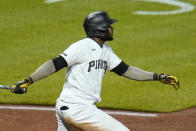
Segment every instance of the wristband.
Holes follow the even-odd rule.
[[[158,73],[153,73],[153,80],[159,80],[159,77]]]
[[[32,84],[33,84],[33,79],[30,77],[28,77],[29,83],[30,81],[29,85]]]

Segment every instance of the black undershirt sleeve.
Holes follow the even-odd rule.
[[[63,68],[68,66],[68,65],[66,61],[62,56],[58,56],[58,57],[52,59],[56,70],[56,72]]]
[[[120,76],[127,71],[129,66],[125,63],[122,61],[120,64],[110,71],[114,72]]]

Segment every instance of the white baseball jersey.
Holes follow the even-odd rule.
[[[93,40],[89,38],[85,38],[85,39],[79,41],[75,43],[74,43],[61,54],[59,55],[61,56],[65,59],[68,65],[68,67],[66,75],[66,81],[65,83],[62,91],[59,98],[66,102],[73,103],[93,104],[93,103],[102,101],[101,100],[100,96],[101,92],[102,80],[106,70],[111,70],[120,64],[121,60],[112,50],[110,46],[105,43],[102,48],[101,46]]]

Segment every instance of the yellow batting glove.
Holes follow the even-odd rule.
[[[27,88],[33,83],[32,78],[29,77],[29,78],[23,80],[16,83],[16,85],[15,83],[13,87],[15,87],[15,89],[11,91],[14,93],[17,94],[22,94],[27,93]]]
[[[179,86],[179,82],[176,76],[166,75],[162,73],[163,74],[159,74],[159,81],[165,84],[172,85],[175,89],[179,89],[180,85]]]

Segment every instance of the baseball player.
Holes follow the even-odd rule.
[[[66,80],[61,93],[59,97],[56,102],[56,113],[58,124],[58,131],[70,131],[74,130],[93,131],[129,131],[129,129],[117,120],[112,117],[95,106],[95,103],[102,101],[100,96],[101,92],[102,79],[107,70],[110,70],[120,76],[135,80],[142,81],[157,81],[174,86],[175,90],[179,88],[179,83],[176,77],[169,75],[161,74],[145,71],[136,67],[128,65],[119,58],[113,51],[109,45],[104,42],[113,40],[113,28],[111,25],[118,21],[110,18],[106,12],[102,11],[97,11],[89,14],[85,19],[83,24],[87,37],[77,42],[72,44],[63,52],[57,57],[53,59],[48,61],[42,65],[33,73],[27,78],[15,84],[15,90],[12,91],[17,94],[22,94],[26,93],[29,86],[37,81],[47,77],[47,76],[60,70],[65,67],[67,67]]]

